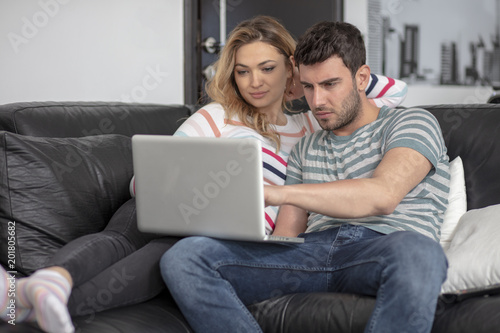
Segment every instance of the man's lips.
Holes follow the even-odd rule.
[[[260,91],[258,92],[250,93],[250,94],[253,98],[258,99],[262,98],[268,93],[264,91]]]
[[[321,119],[328,118],[332,113],[333,112],[325,111],[316,111],[314,114],[316,118]]]

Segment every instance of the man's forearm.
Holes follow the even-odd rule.
[[[266,202],[271,205],[291,205],[309,211],[329,216],[341,218],[354,218],[386,214],[391,213],[395,207],[394,203],[396,199],[390,197],[390,193],[385,193],[385,188],[377,184],[377,180],[369,179],[354,179],[318,184],[303,184],[283,186],[276,186],[266,190]]]
[[[386,215],[392,213],[407,194],[412,189],[420,183],[432,168],[431,163],[421,154],[413,149],[401,147],[389,150],[377,167],[370,178],[347,179],[318,184],[300,184],[277,187],[273,187],[265,192],[266,204],[280,206],[284,204],[295,206],[304,210],[339,218],[355,218],[379,215]]]

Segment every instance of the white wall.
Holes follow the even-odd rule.
[[[402,22],[409,22],[422,25],[421,38],[429,42],[421,53],[421,66],[430,77],[430,81],[437,81],[440,65],[440,41],[433,38],[437,30],[451,40],[457,41],[460,49],[468,48],[470,39],[474,40],[480,35],[489,37],[488,32],[494,31],[494,18],[496,14],[495,0],[442,0],[438,1],[430,0],[379,0],[381,4],[381,15],[390,16],[392,20],[391,25],[398,31],[402,31]],[[438,104],[485,103],[494,91],[491,87],[465,86],[446,86],[408,82],[409,86],[408,94],[404,104],[406,106]],[[358,27],[366,38],[368,31],[368,4],[368,0],[345,0],[344,5],[344,19]],[[386,75],[397,78],[399,74],[399,47],[391,47],[392,43],[388,48],[388,57]],[[399,35],[393,34],[392,38],[395,45],[399,45]],[[461,58],[459,62],[466,64],[470,63],[470,58]],[[484,22],[484,24],[474,24],[469,30],[468,25],[472,22]]]
[[[406,98],[403,102],[403,106],[407,107],[421,105],[448,104],[471,104],[486,103],[489,97],[493,94],[493,89],[490,87],[472,86],[452,86],[438,85],[436,86],[420,84],[410,84],[408,87],[408,93]]]
[[[184,103],[183,62],[183,0],[0,0],[0,104],[25,101],[130,101],[148,103]]]
[[[441,43],[446,42],[456,42],[458,56],[459,76],[462,83],[466,72],[462,69],[471,64],[470,42],[478,43],[480,36],[485,44],[486,49],[493,50],[492,39],[496,30],[496,13],[495,0],[417,0],[382,0],[382,15],[391,17],[391,27],[395,29],[394,33],[390,35],[387,45],[388,49],[387,74],[392,75],[399,72],[400,41],[403,37],[405,24],[414,24],[419,26],[421,46],[419,57],[419,74],[426,76],[427,80],[439,83],[441,64]],[[392,4],[395,3],[400,3],[396,6]]]
[[[365,39],[368,32],[368,0],[344,0],[344,20],[354,25],[359,29]]]

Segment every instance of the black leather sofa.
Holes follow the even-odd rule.
[[[129,197],[128,184],[133,173],[130,146],[130,135],[141,133],[170,135],[196,108],[183,105],[161,105],[100,102],[36,102],[0,105],[0,262],[9,271],[16,271],[19,277],[29,274],[38,267],[58,248],[75,237],[102,229],[113,214]],[[425,107],[435,115],[442,127],[450,159],[461,155],[465,171],[468,210],[500,203],[500,105],[483,104],[479,105],[434,105]],[[266,332],[362,332],[374,305],[374,298],[347,294],[320,293],[284,295],[249,307]],[[154,299],[140,304],[73,318],[77,332],[192,332],[168,292],[164,293]],[[446,295],[439,299],[433,331],[443,333],[500,332],[500,289],[490,289],[487,293],[481,290],[466,296]],[[0,332],[41,332],[35,324],[23,323],[0,323]],[[15,245],[9,246],[8,232],[15,221]]]

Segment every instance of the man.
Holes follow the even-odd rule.
[[[324,291],[354,293],[376,296],[375,309],[366,327],[365,332],[430,332],[440,288],[446,276],[446,259],[438,241],[449,188],[448,159],[439,126],[433,116],[421,109],[395,110],[384,107],[380,109],[369,103],[364,92],[370,76],[369,67],[365,65],[365,47],[359,30],[347,23],[322,22],[309,29],[297,47],[294,55],[307,101],[323,130],[302,139],[293,150],[288,162],[286,186],[265,187],[266,205],[281,205],[274,234],[305,237],[304,244],[267,244],[217,240],[204,237],[194,237],[183,239],[164,255],[161,262],[162,275],[177,303],[194,330],[198,332],[261,332],[259,326],[245,306],[285,293]]]

